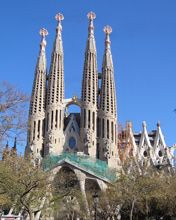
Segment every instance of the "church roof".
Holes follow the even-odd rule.
[[[106,181],[107,182],[112,182],[116,180],[117,178],[117,172],[115,169],[109,168],[107,163],[98,159],[92,158],[90,156],[86,155],[81,155],[63,152],[61,155],[55,156],[57,155],[49,155],[47,158],[43,159],[43,166],[45,170],[50,170],[54,168],[59,165],[64,164],[62,163],[66,162],[81,170],[82,170],[90,174]]]

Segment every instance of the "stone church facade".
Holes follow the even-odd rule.
[[[117,170],[122,162],[131,156],[135,157],[142,163],[146,161],[154,165],[170,163],[172,156],[165,142],[159,123],[157,125],[157,129],[148,133],[145,122],[143,122],[142,132],[136,134],[132,130],[132,124],[128,122],[125,131],[118,129],[116,92],[113,62],[111,50],[111,44],[110,35],[113,29],[109,26],[104,27],[105,38],[104,45],[104,52],[102,62],[102,72],[98,73],[96,43],[94,33],[94,25],[95,13],[91,12],[88,15],[89,24],[88,25],[88,34],[85,52],[82,80],[82,93],[80,99],[76,96],[65,99],[64,74],[64,52],[62,38],[62,21],[65,17],[60,13],[55,16],[57,21],[56,34],[52,51],[50,68],[48,74],[46,63],[46,38],[48,31],[44,28],[40,30],[41,40],[40,45],[40,49],[36,67],[30,104],[28,127],[28,134],[26,152],[32,154],[35,160],[41,161],[44,158],[57,158],[58,162],[61,166],[66,163],[85,174],[99,179],[105,182],[109,182],[111,178],[108,178],[108,174],[113,170]],[[68,114],[67,109],[71,105],[77,105],[80,109],[80,113],[72,113]],[[86,161],[89,161],[86,166]]]
[[[40,50],[35,72],[35,76],[30,104],[28,137],[27,150],[31,151],[35,158],[41,159],[49,154],[58,155],[65,151],[74,153],[79,152],[101,160],[106,161],[109,167],[116,168],[118,164],[117,135],[116,88],[115,90],[114,71],[111,50],[110,33],[113,31],[109,25],[104,28],[105,36],[105,45],[102,69],[102,73],[98,77],[96,44],[94,34],[94,26],[93,22],[96,16],[92,11],[88,15],[89,22],[88,29],[88,37],[86,46],[84,64],[82,82],[82,94],[80,99],[76,97],[65,99],[64,92],[64,53],[62,39],[62,26],[61,22],[64,18],[62,14],[57,14],[56,17],[57,22],[56,35],[53,47],[49,74],[47,74],[45,47],[46,49],[46,37],[48,33],[46,29],[41,29],[40,33],[42,37],[40,45]],[[66,114],[67,107],[73,104],[80,106],[80,114],[73,113],[69,115]],[[101,86],[98,85],[101,79]]]

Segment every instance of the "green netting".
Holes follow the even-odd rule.
[[[49,170],[57,166],[57,164],[61,163],[63,161],[67,161],[76,166],[85,170],[86,171],[95,175],[98,177],[101,177],[106,179],[110,181],[114,181],[117,179],[116,170],[114,169],[109,168],[106,162],[98,159],[91,158],[90,156],[84,155],[79,155],[71,153],[67,153],[65,152],[60,155],[56,156],[57,155],[50,155],[44,159],[43,160],[42,164],[44,169],[47,170]]]

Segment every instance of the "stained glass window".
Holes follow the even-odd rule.
[[[73,149],[76,147],[76,141],[74,137],[70,137],[69,142],[69,146],[72,150]]]

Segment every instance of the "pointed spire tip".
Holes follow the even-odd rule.
[[[144,127],[148,126],[146,125],[146,121],[143,121],[142,124],[143,128]]]
[[[91,13],[90,11],[87,15],[88,19],[92,21],[93,20],[96,18],[96,14],[95,13],[91,11]]]
[[[60,22],[65,19],[64,18],[64,17],[62,13],[58,13],[55,15],[55,19],[59,22]]]
[[[111,26],[107,25],[106,25],[103,30],[105,34],[110,35],[112,33],[112,29]]]
[[[43,28],[41,28],[39,32],[39,34],[43,37],[47,36],[48,34],[48,33],[47,29]]]
[[[157,122],[157,127],[160,127],[160,121]]]
[[[46,39],[45,38],[48,34],[48,33],[47,29],[43,28],[41,28],[39,32],[39,33],[41,36],[41,38],[40,49],[41,47],[40,52],[41,54],[41,51],[44,51],[46,46]]]

